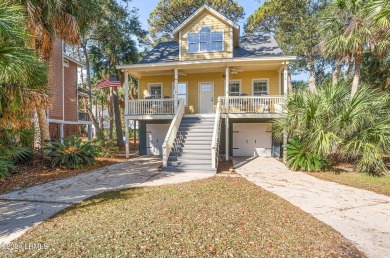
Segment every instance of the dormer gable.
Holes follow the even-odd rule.
[[[239,43],[239,25],[238,25],[207,5],[203,5],[182,23],[172,32],[175,39],[179,44],[179,61],[205,59],[232,58],[233,56],[234,47],[238,47]]]

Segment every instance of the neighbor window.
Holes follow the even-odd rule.
[[[203,27],[200,31],[199,33],[189,33],[188,36],[188,53],[203,52],[218,51],[222,51],[223,49],[223,32],[214,32],[208,27]]]
[[[154,84],[149,84],[149,96],[154,99],[161,99],[162,97],[162,85],[158,83],[152,83]]]
[[[229,81],[229,96],[239,96],[240,94],[240,81]]]
[[[178,97],[179,101],[181,98],[184,102],[185,106],[187,106],[187,83],[180,83],[179,81],[178,86]],[[172,88],[173,92],[172,93],[174,99],[174,84],[173,82],[173,86]]]
[[[255,96],[268,95],[268,80],[253,80],[253,95]]]

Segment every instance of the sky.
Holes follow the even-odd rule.
[[[142,27],[146,30],[148,30],[148,25],[147,20],[150,14],[157,5],[159,0],[132,0],[128,7],[134,7],[138,8],[139,17],[142,24]],[[241,35],[243,32],[244,24],[247,18],[262,4],[264,0],[236,0],[244,9],[245,14],[245,18],[237,23],[240,25]],[[298,75],[292,75],[293,80],[308,80],[308,74],[302,73]]]

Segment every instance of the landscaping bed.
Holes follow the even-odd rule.
[[[31,163],[18,167],[18,173],[14,174],[9,177],[5,179],[0,179],[0,194],[3,194],[12,191],[32,186],[46,183],[60,179],[62,179],[91,171],[98,168],[115,164],[123,162],[127,160],[124,156],[114,155],[114,157],[106,158],[96,158],[96,163],[90,166],[78,169],[68,169],[64,168],[52,169],[49,165],[38,159],[34,159]]]
[[[32,250],[23,249],[17,250],[0,249],[0,256],[8,256],[29,257],[33,256],[64,257],[96,256],[125,257],[284,257],[365,257],[351,243],[333,229],[279,197],[262,189],[242,178],[213,177],[208,179],[176,185],[125,190],[105,193],[71,207],[49,220],[37,226],[18,239],[14,243],[33,243],[45,245],[48,249]]]
[[[315,172],[313,173],[308,173],[308,174],[317,178],[342,184],[371,191],[389,196],[390,196],[390,176],[382,176],[380,177],[376,176],[372,176],[365,173],[349,172]]]

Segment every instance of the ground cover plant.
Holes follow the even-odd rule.
[[[286,113],[279,119],[275,120],[273,127],[276,138],[281,140],[285,132],[290,140],[287,151],[287,158],[289,165],[303,163],[302,159],[310,160],[314,156],[318,158],[315,166],[298,166],[293,168],[305,170],[320,170],[330,161],[341,161],[353,163],[356,171],[377,175],[381,175],[389,173],[384,161],[386,154],[390,153],[390,110],[390,94],[367,86],[360,88],[355,95],[351,96],[351,87],[349,83],[340,82],[337,84],[325,83],[319,86],[316,92],[305,90],[295,90],[290,93],[285,104]],[[306,152],[304,156],[295,154]],[[297,140],[301,143],[294,145]]]
[[[53,218],[39,225],[18,239],[16,243],[39,243],[48,245],[48,249],[34,250],[0,250],[0,256],[32,257],[31,255],[45,257],[202,257],[329,257],[335,256],[364,257],[354,246],[334,230],[281,198],[262,189],[242,178],[213,177],[208,179],[176,185],[134,189],[104,193],[67,209]]]

